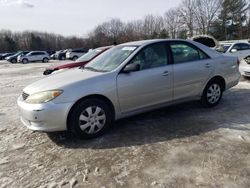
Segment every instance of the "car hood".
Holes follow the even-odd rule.
[[[83,62],[69,62],[61,64],[61,65],[49,67],[46,69],[51,70],[55,70],[59,69],[72,68],[82,66],[86,64],[87,63],[89,62],[87,61]]]
[[[18,56],[16,55],[12,55],[7,57],[8,59],[15,58]]]
[[[77,69],[72,69],[58,74],[54,74],[44,78],[31,84],[24,88],[24,92],[30,95],[38,92],[57,89],[62,89],[72,84],[76,84],[76,83],[85,81],[89,79],[91,79],[103,74],[104,73],[99,72],[95,72],[81,69],[75,68]]]

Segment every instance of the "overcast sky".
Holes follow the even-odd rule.
[[[0,29],[9,29],[13,31],[33,30],[40,31],[53,32],[67,36],[72,35],[84,36],[97,25],[112,18],[119,18],[123,21],[128,21],[142,18],[147,14],[163,15],[166,10],[178,6],[181,0],[107,0],[0,0]]]

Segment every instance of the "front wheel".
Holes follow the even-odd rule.
[[[222,97],[223,92],[222,85],[219,81],[213,80],[215,81],[210,81],[205,88],[203,92],[203,94],[201,98],[201,102],[203,106],[208,107],[212,107],[217,105],[220,101]]]
[[[99,99],[87,99],[81,101],[77,104],[74,107],[71,114],[70,113],[69,122],[69,126],[73,133],[77,136],[81,138],[94,138],[99,136],[103,134],[111,124],[113,118],[111,110],[109,106],[103,101]]]
[[[75,56],[71,59],[74,61],[75,61],[79,58],[76,56]]]
[[[14,57],[12,60],[11,58],[11,63],[13,64],[17,63],[17,61]]]
[[[67,58],[64,56],[62,56],[58,59],[61,60],[65,60]]]

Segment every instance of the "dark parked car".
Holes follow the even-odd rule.
[[[0,56],[0,60],[5,60],[5,58],[8,58],[6,57],[16,54],[14,53],[5,53]]]
[[[55,59],[61,60],[65,60],[66,58],[66,54],[68,50],[67,48],[66,50],[62,50],[55,54]]]
[[[51,55],[56,53],[56,51],[50,50],[45,51],[51,56]]]
[[[79,58],[74,62],[72,63],[71,61],[69,64],[69,62],[62,65],[55,66],[47,68],[44,72],[43,74],[46,75],[48,75],[56,71],[78,67],[83,66],[101,54],[112,47],[113,46],[106,46],[104,47],[97,48],[95,49],[90,51]]]
[[[12,63],[17,63],[17,60],[18,56],[23,56],[29,53],[29,51],[22,51],[18,52],[15,54],[7,57],[6,60]]]

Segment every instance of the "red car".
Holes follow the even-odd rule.
[[[100,47],[90,51],[79,58],[74,62],[70,62],[70,63],[63,64],[56,66],[48,67],[43,73],[44,75],[48,75],[56,71],[64,69],[68,69],[78,67],[84,66],[86,64],[101,54],[112,47],[113,46],[107,46],[103,47]]]

